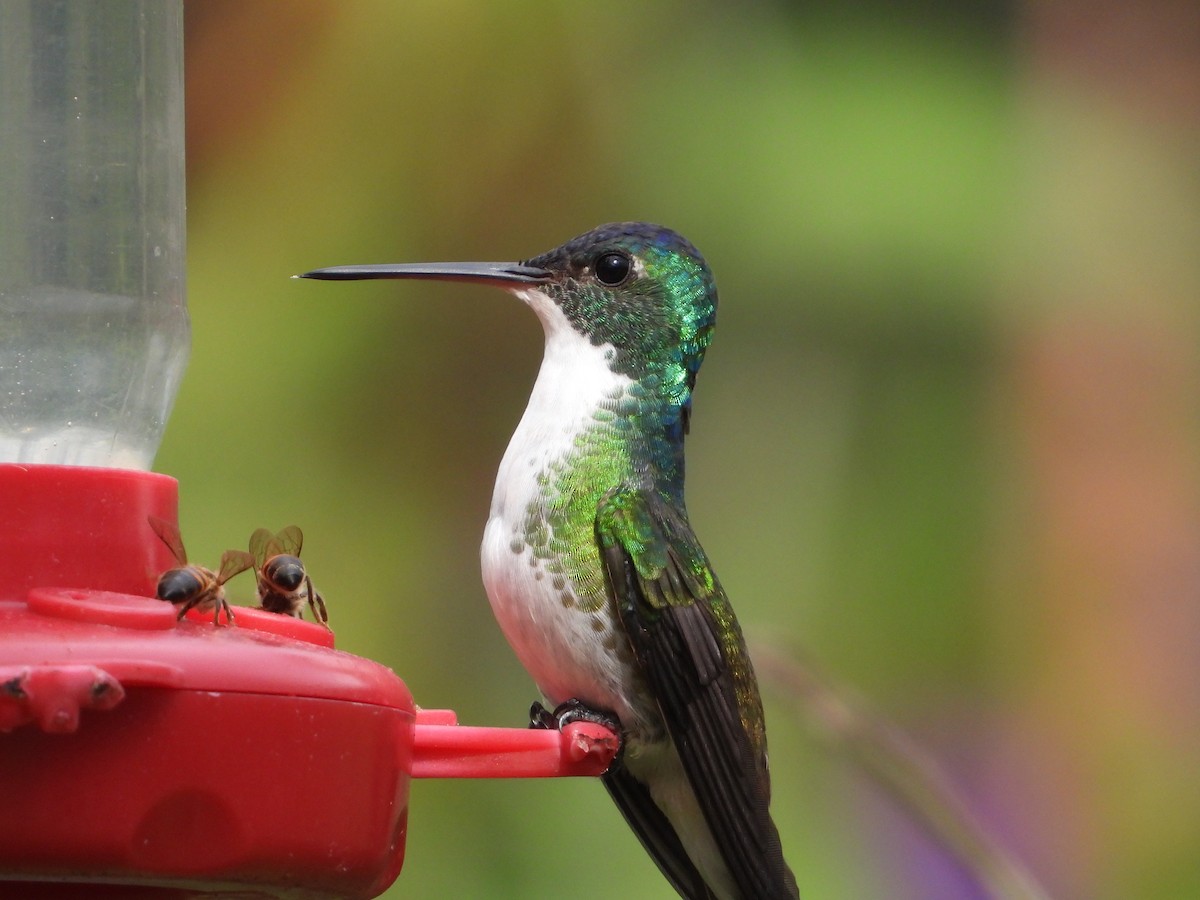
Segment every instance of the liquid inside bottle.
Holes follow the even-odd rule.
[[[190,337],[185,292],[182,18],[180,0],[111,0],[103,4],[83,4],[65,0],[7,0],[0,4],[0,304],[0,462],[35,463],[150,468],[186,364]]]

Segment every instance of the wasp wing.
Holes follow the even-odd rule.
[[[275,535],[276,544],[281,548],[280,552],[293,556],[299,557],[302,549],[303,541],[303,533],[298,525],[288,525]]]
[[[253,555],[256,566],[261,567],[266,560],[276,555],[285,554],[299,557],[303,542],[303,533],[297,525],[289,525],[276,534],[265,528],[256,529],[249,539],[249,552]]]
[[[249,552],[238,550],[228,550],[221,556],[221,563],[217,579],[219,584],[223,585],[233,577],[242,572],[255,566],[255,559]]]
[[[155,516],[148,516],[148,523],[152,529],[168,548],[180,565],[187,565],[187,556],[178,527],[174,524]]]

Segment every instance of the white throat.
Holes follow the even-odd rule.
[[[596,411],[611,407],[633,381],[628,376],[614,372],[609,365],[616,351],[611,344],[597,346],[575,330],[557,305],[541,291],[530,288],[513,292],[536,312],[543,325],[545,336],[544,357],[524,413],[512,437],[499,469],[490,515],[511,518],[522,517],[537,488],[537,476],[551,463],[573,449],[575,435],[595,421]]]

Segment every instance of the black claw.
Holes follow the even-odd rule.
[[[559,705],[551,713],[541,702],[535,701],[531,706],[529,715],[531,728],[554,730],[560,730],[568,724],[578,721],[585,721],[604,726],[618,734],[622,733],[620,723],[615,715],[590,707],[576,699],[570,699]]]
[[[544,707],[541,702],[535,701],[530,708],[529,717],[529,728],[533,729],[554,730],[558,728],[558,724],[553,714]]]

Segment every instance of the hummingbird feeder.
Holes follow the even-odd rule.
[[[0,897],[45,898],[371,898],[391,885],[403,866],[411,778],[598,776],[613,759],[619,739],[603,726],[578,721],[559,731],[458,726],[453,711],[419,709],[402,680],[386,666],[335,649],[333,633],[320,625],[262,610],[238,608],[235,627],[216,627],[209,613],[193,610],[183,618],[155,595],[157,575],[177,563],[146,522],[178,522],[176,480],[149,471],[186,362],[189,334],[184,285],[182,6],[180,0],[121,0],[98,6],[59,0],[0,3],[0,427],[0,877]]]

